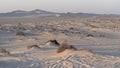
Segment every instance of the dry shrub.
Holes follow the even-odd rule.
[[[41,48],[37,45],[31,45],[26,47],[28,48],[26,49],[36,48],[34,47],[39,48]]]
[[[21,32],[17,32],[16,35],[25,36],[25,33]]]
[[[0,49],[0,53],[1,53],[5,56],[10,55],[10,52],[5,49]]]
[[[87,37],[95,37],[91,34],[87,34]]]
[[[62,52],[67,49],[71,49],[76,50],[76,48],[74,46],[70,45],[66,44],[68,43],[63,43],[62,46],[61,44],[57,50],[57,54],[58,53]]]
[[[46,43],[50,42],[56,44],[56,45],[60,45],[59,42],[58,43],[56,39],[52,39],[54,40],[48,40]]]
[[[73,45],[69,45],[68,48],[69,49],[77,50]]]
[[[49,41],[55,44],[60,45],[55,38],[54,40],[51,40]]]

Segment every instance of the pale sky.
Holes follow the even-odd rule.
[[[16,10],[28,10],[39,9],[51,11],[58,12],[80,12],[89,13],[93,13],[108,14],[120,14],[120,0],[0,0],[0,12],[6,12]]]

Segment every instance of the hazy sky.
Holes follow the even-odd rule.
[[[0,12],[6,12],[16,10],[26,10],[41,9],[50,11],[59,12],[79,12],[94,13],[100,13],[105,14],[103,13],[114,14],[120,14],[120,0],[0,0]]]

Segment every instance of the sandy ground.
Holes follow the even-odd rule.
[[[120,68],[120,23],[120,19],[118,18],[84,18],[76,19],[78,18],[74,19],[70,19],[56,20],[52,20],[48,22],[40,22],[39,24],[33,23],[29,23],[9,24],[4,24],[0,25],[0,47],[1,49],[5,49],[11,53],[5,57],[5,52],[0,51],[0,68]],[[60,53],[56,53],[57,49],[59,46],[54,45],[56,44],[48,44],[50,43],[45,44],[46,40],[47,41],[51,39],[55,39],[60,43],[64,42],[65,41],[69,44],[75,46],[75,47],[80,50],[75,51],[71,50],[65,50],[64,52]],[[26,47],[31,45],[37,45],[41,48],[33,48],[29,49]],[[83,48],[88,48],[92,50],[92,53],[87,51],[81,50],[79,49],[85,49]],[[21,32],[21,34],[16,35],[17,32]]]

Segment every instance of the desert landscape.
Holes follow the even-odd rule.
[[[17,14],[15,14],[19,16],[13,16],[15,15],[9,17],[9,15],[4,17],[0,17],[0,68],[120,68],[120,16],[112,15],[104,15],[88,14],[82,13],[76,14],[68,13],[64,14],[43,12],[41,15],[30,15],[20,16]],[[24,12],[22,11],[17,11],[13,14]],[[39,10],[34,10],[38,13]]]

